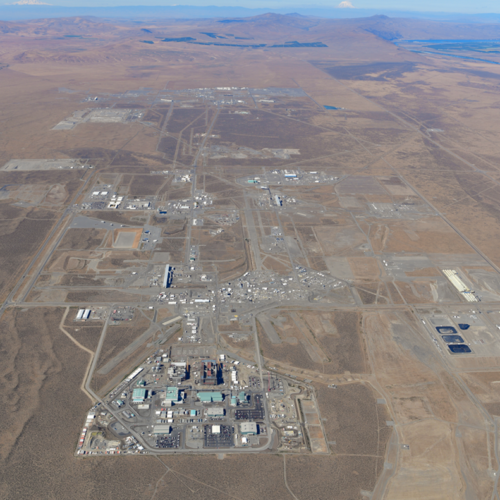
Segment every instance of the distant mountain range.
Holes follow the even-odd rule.
[[[333,8],[312,8],[274,9],[234,7],[222,7],[210,6],[206,7],[190,6],[133,6],[111,7],[63,7],[52,5],[44,5],[34,0],[21,0],[15,4],[5,5],[0,5],[0,20],[16,20],[81,16],[94,16],[102,18],[131,18],[143,20],[149,20],[161,18],[188,19],[200,18],[247,17],[268,13],[289,14],[296,13],[301,15],[335,19],[360,18],[370,17],[376,15],[384,15],[395,18],[406,18],[423,19],[469,23],[485,23],[500,22],[500,14],[482,14],[470,15],[457,13],[429,12],[420,12],[400,10],[373,9]]]
[[[7,5],[52,5],[38,0],[18,0],[18,1],[6,4]]]
[[[500,40],[500,23],[470,23],[421,19],[396,18],[380,15],[364,18],[342,19],[330,19],[294,14],[284,15],[273,12],[250,17],[221,17],[201,20],[157,18],[153,20],[121,18],[100,18],[93,16],[55,17],[47,16],[32,20],[0,21],[0,34],[15,36],[35,35],[39,37],[55,37],[60,40],[69,40],[84,37],[105,36],[110,43],[127,40],[127,44],[134,40],[152,45],[169,43],[177,45],[187,44],[203,46],[207,45],[226,47],[253,48],[310,48],[317,50],[336,45],[350,39],[356,39],[366,44],[403,42],[408,40]]]

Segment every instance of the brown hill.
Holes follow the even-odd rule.
[[[132,38],[141,37],[150,38],[153,42],[156,37],[190,37],[202,42],[208,37],[202,33],[212,33],[220,43],[225,38],[251,38],[258,42],[301,39],[301,41],[312,42],[337,39],[341,37],[364,34],[389,41],[404,39],[500,39],[500,24],[483,24],[477,23],[465,24],[414,19],[401,19],[384,16],[375,16],[368,18],[344,19],[329,19],[310,17],[294,14],[285,15],[270,13],[253,17],[215,20],[163,20],[153,23],[143,30],[128,21],[124,22],[117,20],[109,21],[93,17],[80,17],[49,19],[41,19],[23,22],[0,22],[0,33],[7,34],[46,36],[75,35],[83,36],[98,35],[102,37],[127,36]],[[225,37],[228,32],[233,36]]]
[[[0,21],[0,33],[5,34],[11,33],[15,33],[20,32],[21,28],[17,23],[2,21]]]

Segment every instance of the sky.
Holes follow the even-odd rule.
[[[486,13],[490,12],[495,13],[500,13],[500,0],[350,0],[354,7],[361,8],[378,8],[400,10],[426,11],[447,12],[463,12]],[[332,2],[324,2],[322,5],[332,4]]]
[[[57,6],[93,7],[102,6],[138,6],[142,5],[155,6],[189,5],[204,6],[234,6],[252,8],[267,8],[271,9],[284,8],[335,8],[341,0],[242,0],[105,0],[39,0]],[[500,13],[500,0],[350,0],[355,8],[366,9],[409,11],[469,13]],[[0,4],[4,3],[0,0]]]

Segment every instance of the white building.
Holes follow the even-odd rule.
[[[243,435],[253,435],[257,434],[257,424],[254,422],[246,422],[240,424],[240,428],[242,436]]]

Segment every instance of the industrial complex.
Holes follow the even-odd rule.
[[[255,364],[245,364],[221,353],[217,360],[194,357],[182,362],[175,352],[160,349],[132,372],[99,403],[94,406],[87,416],[76,451],[76,455],[135,454],[182,452],[213,452],[218,450],[228,452],[263,451],[273,446],[291,450],[307,449],[307,426],[300,416],[300,402],[311,402],[312,393],[305,383],[298,386],[290,378],[273,374],[269,374],[269,382],[261,384],[259,371]]]

